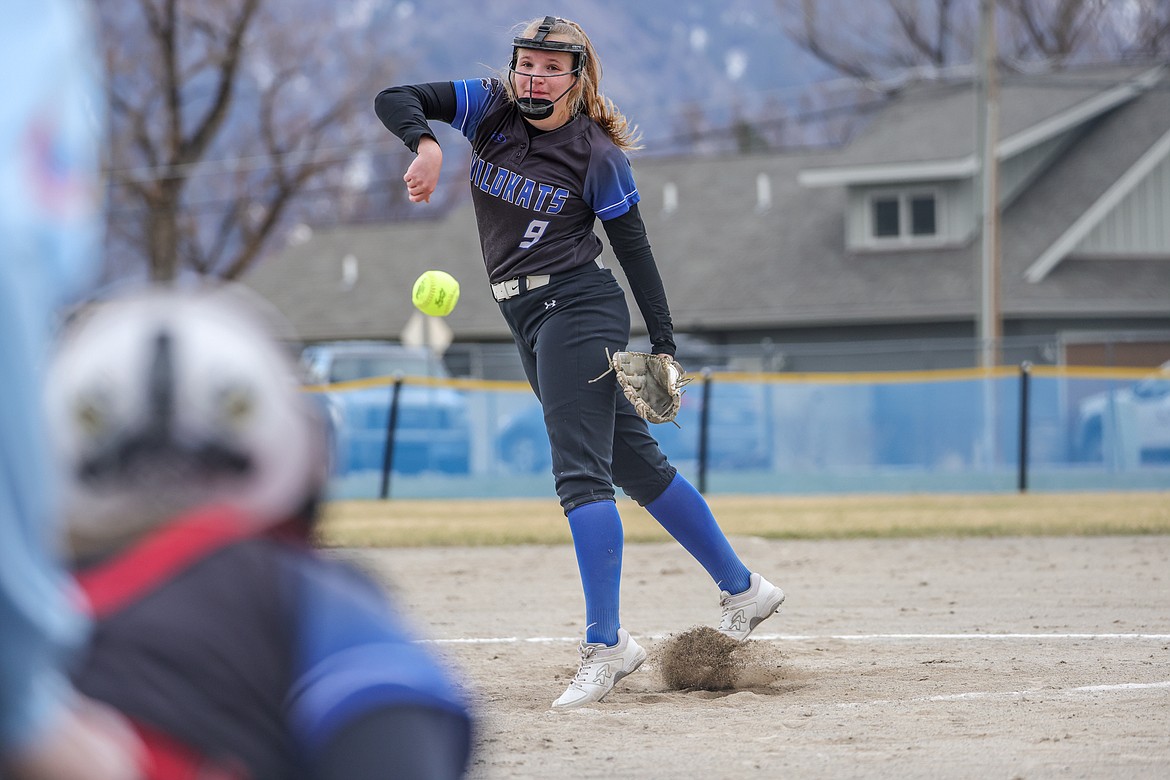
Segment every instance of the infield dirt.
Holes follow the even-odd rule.
[[[583,599],[571,545],[338,550],[329,553],[356,561],[384,581],[420,634],[459,670],[480,720],[471,778],[863,778],[1161,778],[1170,776],[1170,536],[788,540],[732,537],[745,562],[785,589],[789,597],[777,615],[760,626],[741,656],[733,690],[676,689],[664,673],[665,647],[679,633],[718,621],[717,591],[700,567],[674,543],[627,544],[624,563],[623,624],[650,652],[649,660],[599,704],[567,713],[548,709],[576,671],[576,644],[583,633]]]

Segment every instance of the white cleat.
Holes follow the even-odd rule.
[[[647,651],[636,643],[626,630],[618,628],[618,644],[612,646],[596,643],[582,642],[580,646],[581,664],[569,687],[552,705],[553,709],[572,709],[602,700],[619,680],[637,670],[647,657]]]
[[[720,632],[738,641],[744,641],[762,621],[774,614],[784,600],[785,595],[781,589],[773,585],[757,573],[751,573],[749,589],[741,593],[733,595],[725,591],[721,591],[721,600],[722,614],[719,628]]]

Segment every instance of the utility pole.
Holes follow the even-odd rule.
[[[980,301],[978,323],[980,346],[980,364],[985,373],[982,379],[982,404],[983,430],[980,461],[993,468],[998,461],[998,448],[996,430],[998,417],[993,370],[999,363],[1001,339],[998,163],[996,152],[999,125],[998,60],[995,25],[996,0],[980,0],[981,36],[981,63],[977,94],[979,172],[981,215],[979,272]]]
[[[1000,297],[1000,263],[998,162],[996,152],[999,130],[998,53],[995,28],[996,0],[981,0],[981,66],[978,92],[979,174],[981,194],[980,271],[980,294],[979,327],[981,366],[986,369],[998,365],[1000,361],[1000,346],[1002,335]]]

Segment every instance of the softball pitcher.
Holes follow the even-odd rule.
[[[741,641],[780,606],[785,594],[740,561],[699,492],[673,468],[611,374],[593,382],[608,370],[608,355],[627,349],[631,320],[623,288],[599,259],[604,247],[592,229],[598,219],[628,280],[656,353],[675,354],[675,345],[666,294],[637,205],[640,199],[626,152],[637,148],[634,127],[599,90],[601,65],[589,38],[577,23],[550,16],[528,22],[514,41],[510,66],[495,77],[392,87],[378,94],[374,109],[384,125],[417,155],[403,176],[411,202],[427,202],[438,183],[443,154],[427,120],[448,122],[472,143],[470,185],[490,288],[518,348],[526,375],[541,404],[551,447],[556,490],[570,526],[585,597],[587,625],[578,673],[553,708],[574,708],[601,700],[621,678],[637,670],[648,654],[621,626],[618,608],[624,531],[615,503],[615,485],[642,506],[707,570],[721,592],[721,631]]]

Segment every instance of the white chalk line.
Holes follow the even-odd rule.
[[[931,696],[924,699],[930,701],[957,701],[997,697],[1022,697],[1057,693],[1062,694],[1103,693],[1136,690],[1170,689],[1170,681],[1159,681],[1161,682],[1141,683],[1102,684],[1062,689],[1036,689],[1001,692],[969,692],[956,694]]]
[[[872,700],[861,702],[838,702],[836,706],[845,709],[898,704],[957,702],[1002,699],[1047,698],[1091,694],[1170,689],[1170,680],[1147,683],[1129,683],[1092,685],[1069,688],[1044,688],[1010,691],[975,691],[896,700]]]
[[[1058,641],[1081,640],[1124,641],[1170,641],[1170,634],[1124,633],[887,633],[880,634],[798,635],[776,634],[753,634],[751,641],[794,642],[838,641],[870,642],[874,643],[928,640],[959,641],[1009,640],[1026,641]],[[463,637],[422,639],[423,643],[440,644],[513,644],[528,643],[539,644],[578,643],[582,637],[511,637]],[[638,638],[653,640],[662,640],[670,638],[671,634],[661,634]]]

